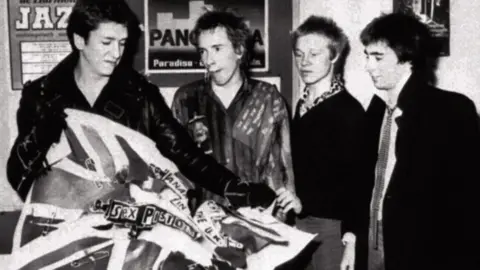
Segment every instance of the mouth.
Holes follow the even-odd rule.
[[[107,60],[104,62],[110,65],[115,66],[116,66],[118,62],[119,61],[115,61]]]
[[[301,70],[300,73],[302,76],[307,76],[312,74],[314,72],[306,70]]]
[[[222,70],[218,69],[216,70],[210,70],[207,72],[211,75],[216,75],[217,74]]]

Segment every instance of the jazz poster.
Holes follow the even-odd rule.
[[[147,73],[191,73],[204,72],[204,67],[200,60],[199,54],[191,41],[191,33],[197,19],[208,10],[228,9],[245,18],[252,32],[254,44],[253,58],[250,64],[252,71],[268,71],[268,0],[144,0],[145,8],[145,63]]]
[[[68,19],[76,0],[8,0],[8,15],[11,65],[12,88],[17,90],[22,88],[24,83],[28,81],[33,80],[46,74],[55,66],[67,55],[72,51],[66,35],[66,30]]]
[[[393,7],[395,12],[400,12],[412,15],[425,24],[429,28],[439,51],[439,56],[448,56],[450,53],[450,0],[393,0]]]

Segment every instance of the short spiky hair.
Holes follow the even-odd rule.
[[[231,10],[216,10],[212,11],[208,11],[198,18],[191,35],[191,40],[193,45],[198,48],[198,38],[202,32],[214,30],[218,27],[223,27],[226,31],[227,35],[237,53],[241,49],[239,48],[244,47],[244,52],[242,57],[240,66],[243,72],[248,72],[249,65],[253,51],[253,43],[252,34],[244,18],[235,14],[235,12]]]
[[[412,16],[400,13],[391,13],[382,15],[372,20],[361,33],[360,38],[363,45],[367,46],[373,43],[382,42],[392,49],[401,63],[410,62],[413,70],[421,70],[425,68],[428,63],[428,57],[435,53],[435,48],[433,47],[431,35],[426,25],[420,22],[419,20]]]
[[[88,40],[90,32],[98,28],[100,23],[109,22],[113,22],[121,24],[127,27],[129,39],[126,47],[128,50],[128,44],[137,41],[140,33],[139,28],[139,20],[124,0],[77,0],[73,8],[68,21],[67,32],[68,38],[73,50],[76,51],[77,49],[74,44],[73,38],[74,34],[77,34],[87,40]]]
[[[305,20],[291,35],[292,43],[292,48],[295,49],[298,38],[310,34],[316,34],[324,36],[330,40],[329,48],[332,58],[332,59],[343,54],[345,49],[348,45],[348,38],[340,27],[331,19],[326,17],[316,16],[312,15]]]
[[[338,58],[334,65],[335,69],[334,70],[335,75],[339,76],[343,79],[344,68],[347,55],[350,48],[348,38],[344,32],[332,19],[325,17],[312,15],[305,20],[291,35],[292,49],[295,50],[299,38],[306,35],[313,34],[324,36],[330,41],[328,47],[331,59]]]

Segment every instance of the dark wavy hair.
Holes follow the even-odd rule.
[[[88,41],[90,32],[97,29],[100,23],[109,22],[113,22],[126,26],[128,33],[128,37],[125,49],[124,55],[134,54],[137,48],[140,35],[139,20],[124,0],[77,0],[68,19],[67,34],[71,46],[74,51],[78,50],[74,44],[74,34],[77,34]]]
[[[433,42],[432,36],[427,26],[411,15],[400,13],[391,13],[382,15],[372,20],[363,30],[360,35],[361,42],[365,46],[374,43],[383,42],[394,51],[400,63],[411,62],[413,72],[431,73],[430,70],[436,68],[436,61],[438,54],[438,49]]]
[[[344,32],[332,19],[325,17],[313,15],[309,17],[291,33],[292,48],[294,51],[299,38],[306,35],[313,34],[324,36],[330,41],[328,47],[332,59],[338,56],[338,58],[336,62],[334,71],[335,75],[343,75],[345,61],[350,49],[348,38]]]
[[[223,27],[226,31],[227,35],[233,46],[235,52],[240,53],[242,46],[244,50],[241,60],[240,67],[243,73],[249,74],[249,65],[253,51],[253,39],[252,34],[244,18],[236,14],[236,12],[230,9],[225,9],[221,10],[206,11],[203,15],[198,18],[194,27],[190,38],[193,45],[198,49],[198,38],[202,32],[214,30],[218,27]]]

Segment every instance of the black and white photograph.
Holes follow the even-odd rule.
[[[421,0],[0,0],[0,135],[0,269],[19,270],[131,270],[136,269],[169,270],[471,270],[480,268],[480,222],[476,216],[480,203],[480,61],[479,1]]]

